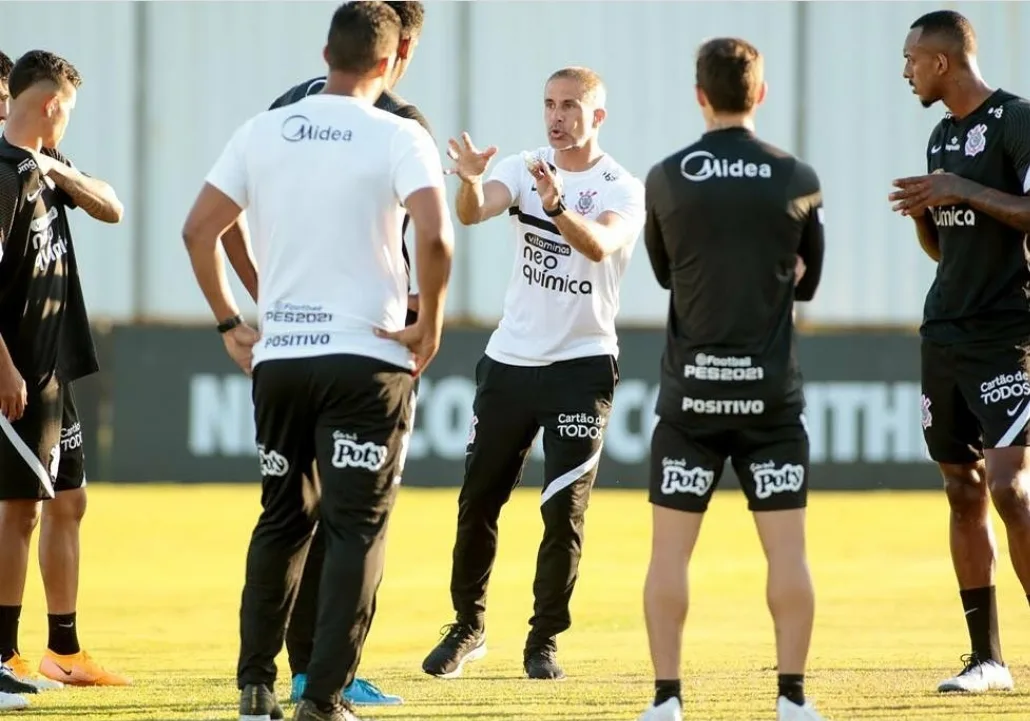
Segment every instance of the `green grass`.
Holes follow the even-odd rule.
[[[454,533],[456,490],[403,490],[392,524],[386,575],[360,674],[407,698],[403,707],[368,710],[367,719],[633,721],[650,698],[652,680],[641,608],[641,592],[650,544],[649,510],[642,492],[596,492],[591,503],[581,578],[573,603],[573,628],[559,639],[560,657],[570,678],[562,682],[531,682],[521,677],[521,650],[531,610],[531,577],[541,529],[536,490],[517,491],[502,517],[500,553],[490,591],[488,619],[490,654],[458,680],[440,681],[421,674],[420,662],[451,615],[448,593],[449,562]],[[79,624],[83,645],[104,664],[136,679],[132,688],[62,690],[35,696],[33,709],[8,716],[67,720],[234,719],[238,610],[245,549],[258,506],[257,487],[203,486],[98,487],[92,486],[85,529]],[[817,620],[806,691],[830,720],[1027,720],[1030,709],[1030,611],[1002,548],[998,581],[1003,647],[1020,691],[983,697],[940,697],[934,691],[937,681],[956,672],[968,642],[948,555],[945,498],[937,493],[822,494],[811,497],[809,528],[811,562],[817,590]],[[737,721],[771,719],[775,682],[771,624],[764,603],[764,566],[751,519],[737,491],[718,494],[704,526],[692,573],[692,600],[685,641],[684,682],[688,719]],[[22,652],[37,662],[45,641],[45,613],[38,573],[33,565],[22,620]],[[279,680],[280,696],[288,694],[286,677]]]

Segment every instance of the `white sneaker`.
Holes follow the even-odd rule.
[[[21,710],[29,707],[29,702],[25,697],[18,694],[0,692],[0,711],[17,710]]]
[[[780,696],[777,701],[777,721],[828,721],[818,713],[808,700],[803,706],[799,706],[785,697]]]
[[[1014,683],[1009,669],[1004,665],[992,660],[980,662],[973,654],[961,657],[966,665],[962,671],[955,676],[940,683],[937,691],[941,693],[951,692],[982,693],[992,690],[1010,690],[1014,689]]]
[[[645,711],[638,719],[638,721],[683,721],[682,707],[678,698],[671,698],[657,706],[652,706]]]

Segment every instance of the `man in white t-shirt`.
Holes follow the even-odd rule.
[[[352,721],[357,718],[340,692],[353,680],[371,619],[382,574],[387,522],[401,477],[411,429],[414,379],[437,353],[453,246],[439,155],[428,133],[417,124],[372,107],[394,73],[401,24],[396,12],[379,1],[345,3],[334,13],[324,57],[330,69],[324,91],[291,105],[256,115],[238,128],[206,180],[183,231],[197,279],[215,315],[229,354],[252,379],[264,508],[251,538],[241,610],[241,648],[236,680],[241,691],[240,718],[255,721],[283,718],[274,696],[275,665],[317,516],[327,541],[319,608],[306,687],[294,718],[299,721]],[[255,261],[262,271],[258,299],[260,336],[243,321],[226,281],[217,238],[249,207]],[[418,321],[405,328],[408,285],[400,230],[406,210],[414,223],[421,303]]]
[[[543,106],[550,146],[502,159],[487,182],[481,180],[496,149],[477,150],[466,133],[460,143],[451,139],[449,155],[457,162],[452,170],[462,181],[455,205],[460,222],[470,226],[507,212],[516,233],[516,258],[500,322],[476,368],[477,391],[466,453],[466,471],[460,495],[451,584],[456,620],[422,663],[425,673],[446,678],[459,676],[465,663],[485,655],[485,597],[490,573],[497,550],[499,513],[516,485],[535,437],[542,426],[546,471],[540,505],[545,528],[539,551],[534,589],[535,603],[522,663],[528,677],[536,679],[559,679],[565,676],[556,659],[556,636],[571,626],[569,607],[582,550],[585,511],[601,455],[602,440],[618,378],[615,319],[619,305],[619,286],[645,219],[643,184],[599,148],[598,132],[606,116],[604,86],[595,71],[573,67],[557,71],[546,82]]]

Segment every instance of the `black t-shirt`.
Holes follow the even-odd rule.
[[[32,155],[0,138],[0,284],[0,332],[18,370],[29,385],[44,383],[54,375],[67,382],[97,371],[97,361],[77,268],[66,209],[75,207],[70,197],[41,175]],[[44,149],[44,153],[70,164],[59,151]]]
[[[814,170],[791,155],[764,142],[742,127],[707,132],[699,141],[653,166],[646,180],[645,243],[657,281],[671,292],[658,412],[661,417],[705,418],[744,422],[803,406],[802,379],[797,361],[792,313],[795,300],[812,300],[821,276],[824,250],[821,185]],[[795,263],[799,254],[808,266],[802,281],[795,286]]]
[[[415,120],[432,136],[432,131],[426,119],[416,107],[391,91],[387,90],[383,92],[374,104],[377,108],[406,119]],[[268,109],[273,110],[295,103],[308,96],[321,92],[326,83],[326,76],[320,76],[296,85],[277,98]],[[403,241],[410,219],[406,214],[402,223],[402,252],[406,268],[410,274],[410,259],[406,244]],[[413,311],[409,311],[407,321],[410,326],[415,320],[418,314]]]
[[[1024,338],[1030,333],[1030,281],[1025,234],[965,204],[934,208],[929,211],[939,236],[941,257],[935,278],[926,296],[921,334],[926,338],[943,343]],[[1010,195],[1030,194],[1030,102],[999,89],[961,121],[947,113],[931,134],[926,153],[928,172],[949,172]]]

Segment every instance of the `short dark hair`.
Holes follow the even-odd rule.
[[[357,0],[342,4],[333,15],[328,36],[328,57],[330,70],[362,74],[372,70],[382,57],[395,53],[400,39],[401,20],[395,10],[379,0]]]
[[[977,52],[977,41],[975,32],[971,22],[963,15],[953,10],[940,10],[925,14],[919,18],[911,25],[910,29],[922,28],[922,36],[935,35],[952,45],[956,51],[972,55]]]
[[[7,83],[9,77],[14,64],[10,57],[1,51],[0,52],[0,83]]]
[[[416,37],[420,35],[423,27],[425,10],[423,3],[415,0],[387,0],[386,4],[392,8],[399,16],[401,25],[400,33],[402,37],[407,38]]]
[[[717,38],[706,42],[698,50],[696,65],[696,82],[707,98],[714,111],[729,113],[745,113],[751,111],[758,103],[763,77],[763,59],[761,54],[750,42],[737,38]]]
[[[32,50],[22,55],[14,64],[11,70],[8,84],[12,99],[16,98],[23,92],[41,82],[50,82],[59,86],[63,83],[67,82],[77,89],[81,86],[82,80],[78,71],[70,62],[52,53],[41,50]]]

